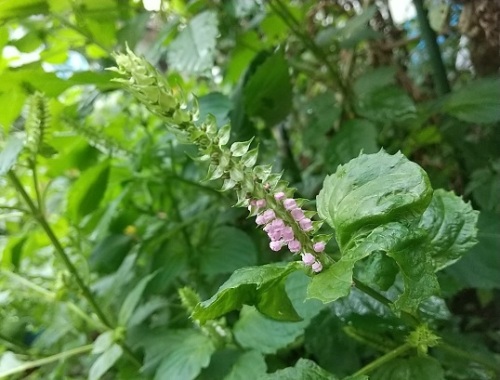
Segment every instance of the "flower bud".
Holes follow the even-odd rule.
[[[319,253],[324,251],[325,247],[326,247],[326,243],[322,241],[318,241],[320,242],[316,242],[313,246],[313,249],[314,251]]]
[[[315,256],[310,253],[303,253],[302,256],[302,260],[306,265],[311,266],[314,262],[315,264]]]
[[[323,268],[322,264],[320,263],[322,262],[317,261],[312,264],[312,270],[317,273],[321,271]]]
[[[301,245],[299,241],[294,239],[288,243],[288,247],[289,249],[292,253],[296,253],[300,251],[301,247]]]
[[[283,204],[286,210],[290,210],[289,211],[294,209],[297,208],[297,204],[295,200],[291,198],[289,198],[284,200]]]

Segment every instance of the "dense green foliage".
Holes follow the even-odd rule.
[[[139,2],[107,0],[20,0],[0,2],[0,137],[0,378],[25,379],[352,379],[496,379],[500,374],[500,200],[500,77],[489,72],[472,57],[475,67],[463,69],[454,63],[465,50],[457,20],[465,9],[451,1],[414,1],[419,15],[402,26],[394,25],[385,1],[165,1],[160,12],[147,12]]]

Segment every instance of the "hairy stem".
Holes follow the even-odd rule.
[[[366,375],[377,368],[383,365],[397,357],[403,354],[413,347],[408,343],[406,343],[386,354],[371,362],[362,368],[352,375],[352,377]]]
[[[74,265],[69,258],[62,245],[49,224],[26,191],[16,174],[11,170],[7,173],[9,179],[12,183],[27,205],[31,213],[40,225],[48,237],[55,249],[56,254],[71,274],[81,291],[84,297],[90,305],[101,322],[110,329],[114,329],[114,326],[102,310],[93,296],[89,288],[85,283]],[[139,367],[140,363],[131,350],[123,343],[122,347],[127,356]]]

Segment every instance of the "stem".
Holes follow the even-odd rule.
[[[36,167],[36,163],[35,158],[34,160],[30,160],[29,164],[31,171],[33,175],[33,181],[34,189],[36,197],[38,210],[39,210],[40,214],[45,215],[44,210],[42,198],[40,190],[37,171]]]
[[[425,45],[429,56],[438,95],[442,96],[450,92],[450,85],[448,81],[446,69],[444,65],[439,47],[436,39],[437,37],[435,32],[430,25],[427,15],[427,11],[424,6],[423,0],[413,0],[416,9],[418,21],[422,36],[425,42]]]
[[[410,344],[406,343],[386,354],[371,362],[356,372],[351,377],[356,378],[354,377],[365,375],[370,372],[397,357],[401,355],[413,347]]]
[[[500,367],[498,363],[494,363],[487,359],[479,355],[469,352],[450,344],[441,341],[441,343],[436,347],[446,351],[458,357],[466,359],[469,361],[473,361],[483,365],[484,366],[493,370],[495,373],[500,374]]]
[[[93,346],[92,344],[79,347],[66,351],[44,358],[28,362],[23,364],[19,366],[5,371],[0,373],[0,378],[6,377],[18,373],[23,372],[30,369],[49,364],[56,361],[78,355],[92,350]]]
[[[0,273],[1,273],[8,277],[12,280],[16,281],[23,285],[40,294],[46,298],[52,301],[56,301],[57,299],[56,294],[38,285],[27,279],[12,272],[0,269]],[[100,331],[106,330],[107,328],[101,321],[97,321],[92,318],[74,303],[69,301],[64,302],[69,309]]]
[[[114,326],[106,316],[95,300],[89,288],[84,282],[74,265],[69,258],[60,242],[45,218],[40,212],[29,195],[28,194],[17,176],[12,170],[9,170],[8,177],[14,186],[26,203],[32,215],[38,222],[49,238],[55,249],[56,255],[61,259],[68,270],[72,275],[83,294],[83,295],[94,311],[101,322],[108,328],[113,330]],[[129,347],[122,343],[121,345],[125,353],[135,365],[140,366],[141,364]]]

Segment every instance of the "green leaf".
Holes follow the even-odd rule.
[[[393,284],[399,269],[393,259],[389,257],[383,252],[374,252],[365,259],[359,262],[356,266],[356,270],[355,275],[359,280],[368,285],[383,291],[387,291]]]
[[[335,174],[328,176],[325,180],[324,185],[317,198],[317,204],[319,216],[335,229],[337,238],[341,248],[345,246],[355,232],[364,227],[378,225],[394,221],[411,221],[417,219],[424,211],[431,200],[432,194],[432,189],[425,171],[415,163],[411,162],[399,152],[393,156],[381,151],[375,154],[362,154],[345,165],[339,166]]]
[[[99,335],[95,340],[93,344],[92,353],[93,354],[100,354],[104,352],[111,347],[114,343],[114,339],[113,334],[115,333],[111,330],[108,330]]]
[[[254,350],[246,352],[239,356],[228,375],[224,377],[224,380],[237,380],[258,379],[260,375],[265,375],[267,366],[263,355],[259,352]]]
[[[332,170],[336,170],[337,166],[345,163],[358,156],[361,152],[366,153],[376,153],[379,149],[377,142],[378,131],[376,127],[370,122],[366,120],[354,119],[356,120],[350,120],[342,124],[340,131],[334,135],[325,151],[327,167]]]
[[[141,344],[145,350],[144,366],[142,370],[145,374],[156,369],[154,380],[169,380],[173,379],[186,380],[194,379],[201,371],[201,369],[207,367],[210,361],[210,358],[215,351],[215,347],[210,338],[198,331],[193,329],[181,329],[175,330],[152,331],[142,339]]]
[[[18,157],[22,150],[24,145],[22,141],[13,136],[9,136],[3,149],[0,155],[0,175],[6,174],[12,167],[16,162]]]
[[[248,150],[253,140],[253,137],[252,139],[242,142],[236,142],[231,145],[230,150],[232,154],[232,156],[236,157],[240,157],[247,153]]]
[[[322,272],[314,276],[308,288],[308,297],[318,299],[325,303],[331,302],[348,295],[351,289],[353,281],[353,272],[355,263],[375,252],[386,252],[390,257],[392,253],[401,251],[406,252],[406,248],[415,244],[422,240],[422,235],[414,232],[411,232],[409,228],[400,223],[392,222],[378,227],[372,230],[367,236],[363,233],[353,239],[351,243],[352,248],[346,250],[340,260]]]
[[[487,167],[474,170],[471,175],[471,180],[468,185],[466,191],[468,193],[472,193],[473,199],[481,208],[481,210],[490,211],[500,213],[500,202],[498,202],[498,195],[500,192],[500,160],[497,159],[496,161]]]
[[[314,300],[305,300],[306,296],[306,289],[309,282],[310,278],[301,271],[297,271],[289,276],[286,282],[286,291],[294,307],[303,320],[299,322],[283,322],[269,319],[264,316],[254,308],[248,307],[243,308],[238,321],[235,325],[233,330],[235,338],[242,347],[256,350],[263,353],[268,354],[274,353],[280,349],[292,343],[303,334],[311,319],[315,316],[323,309],[323,305],[319,302]],[[275,298],[270,294],[271,299]]]
[[[262,64],[260,64],[257,68],[254,74],[250,77],[243,90],[245,110],[249,116],[254,116],[262,118],[268,126],[273,126],[282,120],[289,114],[292,103],[292,88],[290,78],[288,64],[280,51],[267,58]]]
[[[158,272],[155,272],[147,276],[142,279],[127,296],[124,301],[120,310],[118,318],[118,324],[121,326],[126,326],[135,309],[140,301],[143,293],[146,287],[151,280],[156,274]]]
[[[299,379],[304,380],[334,380],[338,379],[338,378],[324,370],[311,360],[301,358],[297,362],[295,366],[279,370],[273,373],[260,377],[259,380],[295,380]]]
[[[97,209],[105,193],[108,181],[110,170],[110,165],[109,160],[107,160],[85,171],[72,186],[68,196],[68,213],[71,219],[76,222],[79,222],[83,217]]]
[[[379,368],[370,376],[370,380],[385,380],[389,379],[406,380],[426,380],[430,379],[435,380],[445,380],[444,371],[439,362],[431,357],[414,357],[407,359],[397,359],[393,360]]]
[[[112,346],[107,349],[104,353],[100,355],[90,368],[88,378],[88,380],[97,380],[101,378],[116,362],[122,355],[123,351],[121,347],[117,344],[113,344]]]
[[[0,2],[0,21],[4,21],[10,18],[25,18],[29,16],[48,13],[49,7],[46,0],[25,0],[21,2],[17,2],[5,1]]]
[[[200,113],[199,118],[200,122],[204,122],[208,114],[212,114],[215,118],[217,125],[220,126],[226,125],[229,121],[229,113],[231,109],[232,104],[229,98],[221,93],[217,92],[213,92],[199,98],[198,101]]]
[[[175,70],[189,74],[201,73],[210,69],[213,65],[213,60],[215,55],[216,41],[218,33],[218,24],[216,12],[206,11],[195,16],[168,47],[167,58],[169,65]]]
[[[404,90],[394,85],[381,88],[371,93],[364,93],[358,96],[356,107],[358,114],[369,119],[385,125],[389,122],[400,123],[403,121],[416,117],[416,108],[413,101]]]
[[[214,229],[203,245],[200,249],[200,267],[202,272],[208,275],[214,275],[224,273],[230,273],[237,269],[246,266],[256,265],[257,257],[257,250],[252,240],[246,233],[239,229],[233,227],[223,226]]]
[[[456,263],[445,271],[449,273],[464,287],[486,289],[500,289],[500,255],[497,253],[500,246],[500,216],[492,213],[481,212],[479,216],[477,238],[479,243],[473,247]]]
[[[482,78],[469,83],[458,90],[449,95],[443,105],[443,110],[447,113],[459,119],[473,123],[494,123],[500,121],[500,78]]]
[[[432,200],[428,208],[424,213],[420,222],[419,227],[427,231],[427,251],[431,256],[436,270],[439,270],[455,262],[467,251],[476,244],[476,225],[479,213],[473,209],[469,203],[465,203],[462,199],[451,192],[447,192],[441,189],[439,189],[434,192]]]
[[[274,263],[256,267],[243,268],[236,270],[226,282],[220,287],[215,295],[208,300],[198,304],[191,317],[202,322],[220,317],[230,311],[240,309],[244,304],[251,305],[255,305],[260,312],[268,317],[280,320],[296,321],[301,319],[293,307],[285,291],[284,284],[284,280],[287,276],[298,268],[297,263]]]
[[[123,234],[111,234],[102,239],[94,248],[91,253],[89,260],[89,265],[91,270],[102,273],[113,273],[121,264],[126,255],[129,253],[134,243],[134,239],[130,236]]]

